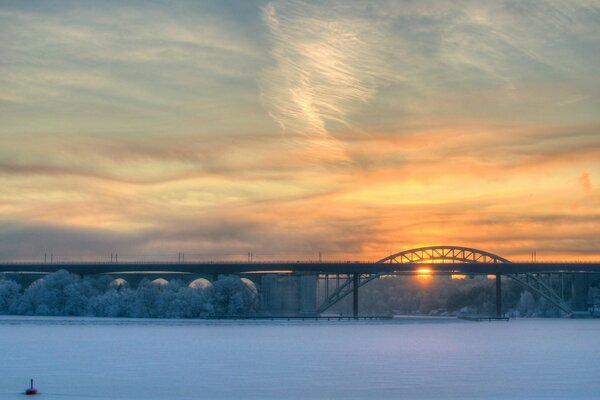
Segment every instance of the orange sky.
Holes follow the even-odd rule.
[[[0,19],[0,259],[32,259],[51,252],[64,257],[105,257],[116,251],[124,257],[170,259],[185,251],[189,259],[244,259],[250,250],[256,259],[317,259],[319,250],[325,259],[377,260],[395,252],[425,245],[461,245],[483,249],[513,260],[528,260],[535,250],[539,260],[600,260],[600,113],[600,58],[600,4],[593,2],[433,2],[323,3],[249,1],[235,5],[217,4],[108,3],[93,9],[70,3],[0,5]]]

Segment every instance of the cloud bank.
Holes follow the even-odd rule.
[[[0,259],[37,258],[49,251],[66,256],[105,257],[113,251],[141,258],[171,257],[181,251],[203,259],[244,258],[248,251],[266,259],[310,259],[320,252],[332,259],[375,259],[406,248],[440,243],[479,247],[517,260],[535,250],[549,258],[597,258],[600,197],[594,180],[600,175],[600,85],[597,80],[600,8],[597,2],[452,2],[391,1],[372,4],[348,2],[247,2],[243,10],[223,4],[104,3],[93,9],[59,1],[48,5],[7,3],[0,5]]]

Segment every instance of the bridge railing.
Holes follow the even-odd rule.
[[[83,258],[70,258],[56,257],[51,261],[37,258],[33,259],[10,259],[0,260],[0,265],[29,265],[33,264],[37,265],[46,264],[50,265],[54,264],[71,265],[96,265],[100,264],[105,265],[119,264],[130,265],[171,265],[194,264],[216,264],[220,265],[259,264],[267,265],[286,264],[290,265],[297,264],[321,265],[336,264],[379,264],[371,260],[366,261],[346,260],[256,260],[252,261],[242,260],[206,260],[202,259],[178,260],[139,260],[125,259],[113,260],[102,258],[97,259]],[[581,261],[573,260],[559,260],[553,261],[549,260],[547,261],[516,261],[512,264],[531,265],[551,265],[562,264],[566,265],[575,264],[598,264],[600,261],[586,260]],[[398,266],[416,264],[426,264],[430,265],[441,264],[460,264],[465,262],[459,261],[447,261],[443,263],[431,261],[415,261],[413,262],[397,263]]]
[[[0,260],[0,265],[15,264],[23,265],[32,264],[63,264],[67,265],[80,264],[87,264],[91,265],[102,264],[121,264],[144,265],[142,264],[154,265],[205,264],[261,264],[346,264],[376,264],[376,261],[332,260],[321,261],[315,260],[256,260],[252,261],[242,260],[203,260],[199,259],[185,260],[135,260],[121,259],[112,261],[104,259],[96,259],[98,260],[70,258],[66,259],[62,258],[54,258],[52,261],[48,260],[32,259]]]

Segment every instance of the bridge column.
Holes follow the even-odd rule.
[[[573,317],[588,317],[589,315],[588,305],[587,305],[589,285],[589,274],[583,273],[572,273],[572,293],[571,298],[573,313]]]
[[[318,274],[314,273],[301,273],[298,278],[299,280],[299,316],[317,316],[317,288]]]
[[[359,274],[354,272],[353,277],[353,316],[354,318],[358,318],[358,296],[359,278]]]
[[[501,277],[500,273],[495,275],[496,289],[496,316],[501,318],[502,314],[502,302],[501,281]]]

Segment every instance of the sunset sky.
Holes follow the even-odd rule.
[[[244,259],[251,250],[255,260],[316,259],[320,250],[324,259],[376,260],[398,251],[426,245],[461,245],[483,249],[516,260],[528,260],[535,249],[539,260],[600,260],[600,1],[429,2],[396,0],[369,2],[337,1],[318,2],[284,1],[128,2],[1,1],[0,11],[0,260],[43,257],[45,252],[67,257],[109,257],[112,251],[129,258],[167,258],[184,251],[190,259]]]

